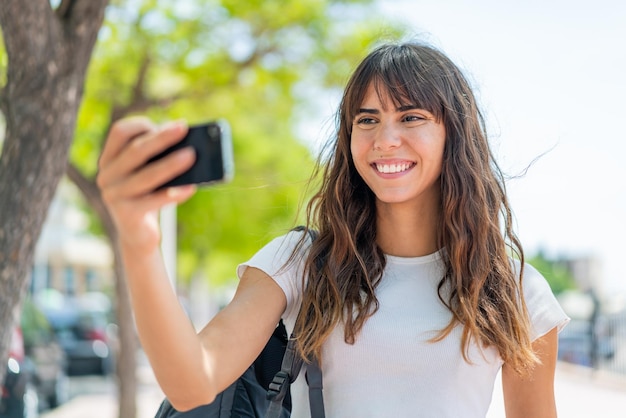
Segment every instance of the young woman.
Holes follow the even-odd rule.
[[[486,417],[497,373],[501,368],[507,417],[556,417],[553,383],[557,348],[557,333],[568,321],[542,276],[524,261],[523,251],[512,229],[512,217],[501,173],[491,155],[482,118],[470,86],[459,69],[442,53],[429,46],[410,43],[381,45],[366,57],[349,80],[338,113],[338,131],[330,158],[321,162],[322,186],[308,206],[308,226],[320,232],[312,245],[306,232],[293,232],[273,240],[237,269],[241,281],[232,302],[197,335],[185,316],[167,279],[159,250],[158,209],[165,204],[187,200],[194,192],[192,185],[153,191],[159,185],[187,169],[193,163],[194,153],[186,148],[163,160],[143,167],[150,158],[181,139],[187,129],[181,122],[158,127],[143,118],[127,119],[114,124],[101,157],[98,184],[118,226],[130,291],[140,337],[160,384],[172,404],[181,411],[209,402],[248,367],[262,348],[282,316],[289,332],[295,331],[301,353],[320,359],[324,378],[324,403],[328,417]],[[307,388],[303,378],[292,385],[293,417],[308,417]]]

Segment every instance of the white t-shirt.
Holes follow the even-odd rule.
[[[452,314],[438,299],[437,286],[443,274],[440,252],[422,257],[407,258],[387,256],[387,265],[376,293],[379,303],[379,310],[365,322],[353,345],[345,344],[342,326],[337,327],[323,347],[322,356],[323,391],[326,416],[334,418],[401,417],[442,418],[485,418],[490,404],[496,375],[502,365],[502,360],[494,347],[481,348],[473,343],[469,351],[470,364],[462,356],[461,337],[462,327],[458,327],[442,341],[435,343],[428,341],[449,323]],[[249,260],[237,267],[240,278],[247,266],[256,267],[271,276],[283,290],[287,299],[287,307],[283,317],[288,333],[292,332],[301,301],[301,263],[283,268],[302,232],[291,232],[271,241]],[[535,269],[528,264],[524,271],[524,292],[531,319],[533,340],[545,334],[555,327],[562,329],[568,321],[545,280]],[[294,418],[309,418],[308,389],[304,376],[300,376],[291,387]]]

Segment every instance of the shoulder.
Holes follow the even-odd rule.
[[[553,294],[549,283],[541,272],[532,265],[528,263],[524,263],[523,268],[523,272],[521,269],[521,263],[517,260],[515,260],[516,266],[515,268],[518,275],[522,272],[522,285],[525,291],[525,296],[530,297],[536,294],[546,293]]]
[[[282,289],[287,299],[287,310],[288,312],[298,306],[302,288],[302,281],[304,277],[304,264],[310,245],[310,241],[304,236],[305,232],[296,230],[293,230],[285,234],[277,237],[266,244],[248,260],[237,267],[237,275],[241,278],[248,267],[252,267],[262,271],[273,279]]]
[[[559,331],[570,321],[558,302],[545,277],[535,267],[528,263],[524,263],[521,284],[523,292],[524,301],[526,305],[531,323],[532,331],[532,341],[544,335],[555,327]],[[519,275],[521,268],[521,264],[518,260],[514,260],[515,271]]]

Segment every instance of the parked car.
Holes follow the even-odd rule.
[[[51,326],[41,311],[34,305],[30,299],[26,299],[23,303],[20,325],[14,328],[12,337],[7,366],[7,374],[2,386],[2,398],[0,402],[0,418],[28,418],[37,417],[39,411],[60,405],[69,398],[69,384],[66,372],[66,359],[64,351],[56,339]]]
[[[69,375],[77,375],[98,374],[105,375],[111,373],[114,368],[114,342],[110,332],[111,324],[106,311],[74,301],[70,301],[62,307],[45,310],[45,314],[52,325],[59,341],[64,350],[67,357]]]
[[[33,381],[38,393],[41,406],[53,408],[62,404],[69,399],[69,380],[67,374],[67,357],[50,323],[44,314],[28,297],[23,303],[22,314],[20,322],[26,357],[32,364],[33,369],[32,373]]]
[[[39,414],[39,408],[38,397],[32,381],[31,370],[33,368],[27,366],[22,336],[20,329],[17,326],[13,331],[7,364],[7,370],[5,378],[1,388],[0,411],[0,418],[36,418]]]
[[[592,336],[592,323],[589,321],[573,319],[563,330],[559,336],[558,356],[560,360],[575,364],[591,367],[594,366],[593,361],[594,349],[597,361],[604,361],[611,360],[615,355],[616,349],[616,345],[612,335],[596,332],[595,348]]]

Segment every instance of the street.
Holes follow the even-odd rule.
[[[626,409],[626,380],[621,376],[599,372],[594,372],[590,369],[563,363],[559,363],[556,374],[555,391],[560,418],[585,418],[596,416],[607,418],[622,418]],[[113,377],[86,376],[88,377],[72,377],[71,382],[72,397],[69,402],[59,408],[45,413],[40,418],[117,418],[117,404]],[[139,379],[140,383],[137,400],[138,413],[136,418],[153,418],[163,397],[148,366],[142,366],[139,371]],[[497,378],[492,405],[486,418],[501,418],[505,417],[501,391],[500,379]]]
[[[45,411],[40,418],[114,418],[118,416],[118,409],[116,388],[114,375],[104,376],[74,376],[70,377],[70,401],[54,410]],[[137,418],[153,418],[164,395],[156,383],[154,376],[144,357],[139,355],[137,410]]]

